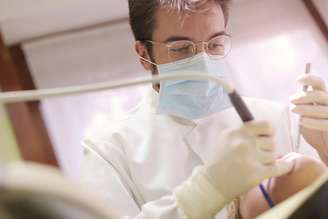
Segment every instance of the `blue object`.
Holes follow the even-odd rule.
[[[273,208],[274,207],[274,203],[269,194],[262,184],[260,184],[259,187],[262,193],[270,208]]]

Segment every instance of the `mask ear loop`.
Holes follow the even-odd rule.
[[[150,47],[147,47],[146,43],[152,43],[150,44],[156,43],[150,40],[146,40],[144,41],[140,41],[138,42],[142,43],[145,48],[145,53],[143,54],[146,54],[147,53],[149,58],[151,59],[149,48]],[[157,67],[159,65],[157,64],[152,61],[145,58],[140,55],[139,56],[140,59],[149,63]]]
[[[153,65],[152,68],[158,67],[158,64],[155,63],[141,56],[139,56],[140,59]],[[160,89],[160,83],[156,83],[152,85],[155,86],[159,91]],[[154,74],[152,71],[152,76]],[[153,71],[155,70],[154,68]]]
[[[157,67],[158,67],[158,64],[155,63],[141,56],[139,56],[140,60],[141,58],[142,60],[147,62]]]

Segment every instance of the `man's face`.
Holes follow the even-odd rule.
[[[180,14],[176,11],[164,8],[159,9],[155,15],[156,27],[153,33],[152,40],[159,42],[167,43],[178,40],[189,40],[195,43],[208,41],[214,37],[222,34],[225,30],[225,21],[223,12],[220,6],[213,1],[211,1],[204,6],[204,10],[200,9],[201,10],[193,12],[191,11],[186,11]],[[154,44],[152,53],[154,61],[158,64],[168,63],[172,61],[169,57],[167,47],[163,44]],[[198,44],[197,53],[204,51],[202,44]]]

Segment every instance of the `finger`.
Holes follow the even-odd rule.
[[[321,131],[328,131],[328,120],[317,119],[309,118],[302,118],[300,122],[301,126],[307,128],[316,130]]]
[[[291,111],[302,116],[311,118],[324,119],[328,119],[328,106],[309,105],[298,105],[293,107],[292,107]]]
[[[253,121],[244,124],[242,130],[243,128],[245,132],[251,134],[251,135],[262,136],[272,136],[274,133],[273,129],[270,123],[265,121]]]
[[[281,176],[287,174],[292,171],[293,167],[294,167],[295,163],[294,161],[282,160],[277,160],[274,164],[265,166],[264,171],[265,171],[264,176],[267,178],[271,178]]]
[[[257,137],[256,140],[256,147],[261,150],[266,151],[271,151],[275,150],[275,143],[273,138],[271,137]]]
[[[312,90],[326,91],[326,88],[325,83],[323,79],[315,75],[311,74],[306,74],[299,76],[296,80],[304,85],[310,86],[314,89]]]
[[[261,164],[266,165],[271,165],[275,163],[276,159],[276,154],[271,151],[271,152],[259,150],[260,151],[256,151],[258,152],[256,153],[258,157],[257,158],[257,159]]]
[[[320,105],[328,105],[328,94],[327,92],[319,91],[310,91],[308,92],[302,92],[292,96],[290,99],[291,103],[295,104],[296,105],[300,105],[311,104],[316,103]]]

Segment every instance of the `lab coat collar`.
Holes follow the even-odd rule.
[[[238,116],[233,108],[229,108],[223,111],[201,119],[193,120],[188,119],[181,117],[170,115],[167,116],[178,124],[189,127],[189,131],[185,132],[184,140],[191,150],[200,158],[203,163],[205,163],[213,153],[221,153],[217,149],[217,137],[220,132],[224,129],[230,126],[232,121],[242,124]],[[147,93],[145,101],[150,105],[151,111],[155,114],[157,114],[157,109],[159,97],[159,93],[152,88],[150,88]]]
[[[234,109],[235,108],[228,108],[228,109],[199,120],[197,122],[197,126],[188,133],[185,137],[185,141],[189,146],[199,157],[203,163],[205,163],[212,158],[215,153],[220,153],[219,136],[221,132],[228,128],[242,124],[240,119]]]

